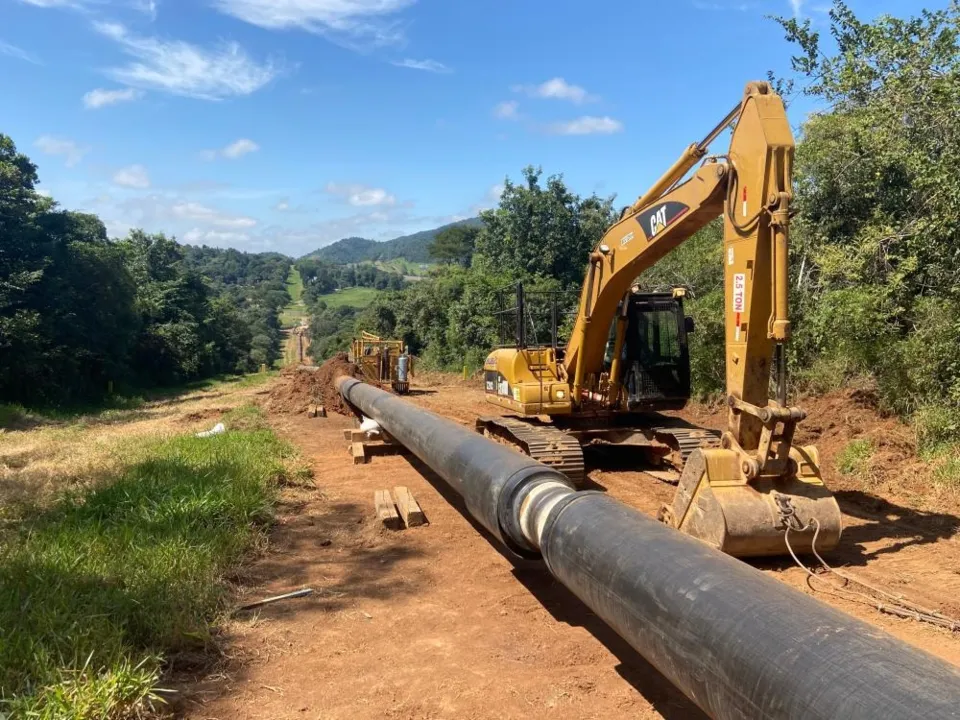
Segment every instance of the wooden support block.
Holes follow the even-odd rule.
[[[370,439],[365,432],[358,429],[343,429],[343,438],[351,442],[365,442],[370,440]]]
[[[376,512],[379,519],[386,528],[392,530],[400,530],[403,526],[401,519],[390,495],[389,491],[385,490],[380,490],[375,492],[374,500]]]
[[[361,442],[353,442],[350,447],[354,462],[355,465],[362,464],[366,464],[369,460],[366,451],[365,445]]]
[[[393,491],[399,513],[407,527],[413,527],[425,524],[426,520],[424,513],[408,488],[401,486],[397,486]]]

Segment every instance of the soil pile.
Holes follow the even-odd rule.
[[[345,404],[336,388],[335,379],[342,375],[362,379],[362,372],[358,366],[350,362],[346,353],[338,353],[319,367],[299,366],[291,366],[281,371],[281,381],[274,386],[266,403],[269,410],[284,414],[297,414],[311,411],[318,405],[325,407],[328,412],[335,412],[345,415],[352,415],[350,408]]]
[[[931,476],[933,465],[918,458],[914,430],[902,421],[879,410],[877,397],[869,390],[851,388],[832,392],[822,396],[801,396],[792,401],[807,413],[807,418],[798,424],[795,439],[797,445],[815,445],[819,451],[824,479],[832,492],[843,492],[850,502],[881,507],[877,496],[934,511],[945,509],[956,510],[960,505],[960,494],[937,491],[933,488]],[[692,422],[707,427],[726,429],[727,409],[723,406],[705,406],[692,404],[679,415]],[[844,474],[839,467],[843,452],[853,440],[868,440],[871,447],[869,460],[860,471]]]

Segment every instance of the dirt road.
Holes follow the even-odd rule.
[[[341,431],[353,423],[340,415],[316,420],[301,415],[273,416],[278,430],[296,444],[315,468],[317,489],[289,489],[270,551],[242,578],[243,594],[252,598],[309,585],[317,591],[313,597],[268,607],[255,619],[231,624],[224,642],[232,659],[188,694],[187,717],[238,720],[257,718],[697,718],[701,713],[537,564],[512,560],[465,514],[458,498],[413,459],[378,457],[369,465],[352,466]],[[917,511],[898,497],[893,505],[859,489],[841,487],[840,498],[848,526],[841,549],[829,559],[914,600],[960,615],[960,549],[953,538],[959,522],[954,514]],[[949,661],[960,665],[960,634],[885,615],[845,596],[820,592],[817,597]],[[590,472],[593,484],[650,514],[673,494],[673,488],[643,473],[603,469]],[[393,533],[379,529],[372,513],[372,493],[398,485],[410,487],[430,520],[429,526]],[[411,400],[468,425],[477,414],[489,412],[478,387],[447,381],[423,389]],[[762,570],[808,593],[805,573],[788,561],[759,563]],[[716,416],[698,417],[699,421],[716,424]]]

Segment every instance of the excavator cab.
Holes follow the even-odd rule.
[[[632,293],[625,299],[627,324],[621,357],[622,371],[622,401],[627,411],[681,409],[691,396],[691,378],[688,336],[693,330],[692,318],[685,317],[683,309],[683,294],[681,290],[670,293]]]

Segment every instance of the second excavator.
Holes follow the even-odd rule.
[[[781,98],[764,81],[748,83],[742,99],[700,143],[689,146],[678,161],[609,228],[589,258],[571,337],[563,348],[557,343],[557,299],[532,298],[518,285],[501,314],[515,321],[512,341],[493,351],[484,362],[486,399],[513,412],[512,416],[479,418],[477,430],[510,443],[580,482],[584,477],[583,444],[626,445],[646,452],[680,471],[675,501],[661,509],[660,520],[737,557],[830,550],[838,544],[842,525],[838,504],[823,482],[817,448],[793,445],[794,430],[806,413],[787,404],[788,276],[788,235],[791,213],[794,140]],[[718,216],[724,224],[725,325],[727,429],[721,433],[689,425],[661,412],[682,408],[690,397],[690,370],[687,337],[695,328],[683,311],[684,292],[642,293],[634,284],[639,275]],[[552,322],[549,341],[529,337],[531,307],[548,307]],[[733,128],[726,155],[707,156],[708,148],[727,128]]]

